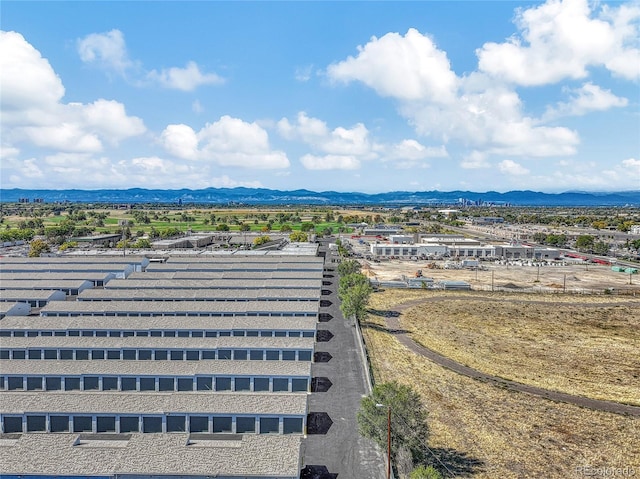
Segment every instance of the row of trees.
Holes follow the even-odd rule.
[[[410,387],[396,382],[390,382],[376,385],[371,395],[362,399],[357,418],[360,434],[376,442],[382,450],[388,450],[400,478],[411,479],[442,479],[439,471],[429,464],[426,445],[429,435],[426,410],[423,406],[420,395]],[[343,245],[339,243],[338,248],[343,260],[338,266],[338,272],[340,277],[338,295],[341,301],[341,311],[345,317],[355,317],[358,322],[366,318],[369,297],[373,291],[367,277],[361,273],[361,265],[357,260],[345,259],[343,255],[344,250]]]
[[[338,295],[341,301],[341,310],[345,318],[354,317],[359,321],[365,319],[369,297],[373,290],[367,277],[360,273],[360,263],[355,260],[343,260],[338,267],[338,272],[340,276]]]

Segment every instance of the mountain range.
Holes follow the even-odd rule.
[[[86,190],[73,189],[57,190],[29,189],[0,189],[0,202],[17,202],[21,199],[27,199],[32,203],[36,198],[46,202],[119,203],[211,204],[224,205],[234,204],[261,205],[371,205],[394,206],[456,205],[471,204],[484,205],[489,204],[519,206],[587,206],[591,207],[606,206],[640,206],[640,191],[608,192],[580,192],[546,193],[531,191],[511,191],[503,193],[493,191],[483,192],[457,191],[444,192],[438,191],[421,191],[415,192],[399,191],[370,194],[355,192],[339,192],[331,191],[317,192],[304,189],[286,191],[257,188],[210,188],[194,190],[186,189],[171,190],[142,188]]]

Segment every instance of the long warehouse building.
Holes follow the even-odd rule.
[[[316,330],[322,298],[323,258],[317,257],[315,249],[304,248],[302,254],[216,255],[159,258],[113,257],[0,258],[0,289],[3,297],[27,308],[4,307],[0,327],[0,472],[3,478],[29,477],[50,478],[65,476],[136,478],[219,478],[292,479],[301,476],[301,443],[306,434],[308,410],[307,399],[312,387],[311,366],[315,356]]]

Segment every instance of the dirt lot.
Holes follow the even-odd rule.
[[[483,478],[577,478],[586,476],[580,468],[633,468],[636,475],[640,473],[640,418],[595,411],[503,389],[459,375],[409,351],[386,327],[383,312],[397,310],[399,305],[420,296],[426,298],[447,297],[426,307],[416,306],[404,312],[399,318],[402,326],[417,340],[476,368],[558,389],[611,399],[632,400],[638,397],[638,327],[636,298],[550,294],[530,295],[508,293],[440,292],[388,288],[371,296],[371,313],[362,327],[377,381],[398,380],[419,390],[429,412],[429,423],[432,434],[429,446],[456,476]],[[613,307],[602,302],[608,299],[621,304]]]
[[[586,263],[536,267],[532,266],[508,264],[499,264],[489,261],[480,262],[480,268],[476,270],[470,269],[445,269],[446,261],[415,261],[391,260],[380,262],[361,260],[365,274],[380,281],[399,281],[405,278],[415,278],[416,271],[421,270],[424,277],[432,279],[436,282],[446,280],[468,281],[472,289],[489,291],[506,289],[515,291],[519,290],[588,293],[602,293],[606,290],[613,288],[616,292],[640,295],[640,275],[631,275],[612,271],[610,266]]]

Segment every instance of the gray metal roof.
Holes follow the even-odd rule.
[[[315,272],[323,270],[323,264],[295,263],[269,263],[265,264],[255,263],[205,263],[198,262],[196,263],[151,263],[145,270],[151,272],[174,271],[191,271],[195,272],[202,271],[218,272],[237,271],[255,272],[270,271],[304,271]],[[14,268],[19,268],[23,266],[17,266]]]
[[[149,259],[143,256],[133,255],[129,255],[123,256],[121,252],[118,254],[114,254],[110,256],[100,255],[68,255],[49,257],[38,257],[34,258],[28,257],[2,257],[0,260],[0,265],[19,264],[26,264],[30,265],[41,264],[72,264],[76,265],[81,264],[108,264],[143,265],[149,263]]]
[[[190,257],[185,257],[173,256],[167,259],[167,264],[176,264],[180,263],[195,264],[221,264],[225,263],[234,264],[259,263],[264,264],[281,264],[294,263],[323,264],[323,258],[306,255],[263,255],[255,255],[239,254],[237,253],[233,255],[215,256],[200,256],[196,258]]]
[[[174,330],[316,330],[317,321],[315,317],[293,316],[279,316],[273,317],[257,316],[214,317],[160,316],[147,317],[97,316],[56,317],[52,316],[7,316],[0,321],[0,330],[15,330],[19,329],[30,330],[117,330],[121,331]]]
[[[149,280],[156,279],[186,279],[201,280],[212,279],[235,280],[253,280],[262,279],[266,280],[277,279],[314,279],[322,278],[322,271],[253,271],[249,272],[245,271],[177,271],[170,270],[164,271],[151,271],[147,270],[146,272],[133,272],[127,278],[134,279],[145,279]]]
[[[259,435],[245,434],[240,441],[223,441],[211,442],[211,447],[187,446],[187,434],[132,434],[124,447],[96,447],[72,446],[79,434],[23,434],[10,446],[0,448],[0,463],[5,474],[76,475],[82,476],[127,474],[150,475],[177,475],[206,477],[273,478],[293,479],[300,476],[300,459],[301,435]],[[38,461],[27,461],[27,457],[37,457]]]
[[[92,281],[105,281],[115,276],[113,272],[97,272],[89,271],[67,272],[17,272],[13,273],[2,271],[0,275],[3,281],[8,280],[79,280],[77,279]]]
[[[6,279],[3,277],[0,278],[0,289],[19,290],[60,290],[89,288],[93,286],[92,282],[82,279],[13,279]]]
[[[274,300],[319,301],[321,295],[319,289],[277,289],[268,287],[252,289],[245,288],[239,289],[174,289],[170,288],[144,289],[100,289],[86,290],[78,295],[78,301],[106,300],[185,300],[201,300],[212,301],[241,300],[245,301],[252,300],[257,301]]]
[[[154,273],[134,273],[127,279],[112,279],[105,286],[106,289],[164,289],[168,288],[179,289],[241,289],[264,288],[309,289],[316,289],[320,290],[322,281],[320,278],[298,279],[247,279],[242,281],[225,279],[161,279],[156,276],[148,277],[146,276]]]
[[[41,309],[41,314],[54,313],[84,314],[101,313],[145,313],[164,314],[238,313],[309,313],[313,314],[318,312],[319,303],[315,301],[178,301],[169,303],[160,301],[99,301],[94,302],[76,301],[56,301],[48,304]]]
[[[42,263],[6,264],[0,263],[0,271],[3,275],[6,273],[12,273],[25,272],[29,273],[50,272],[73,272],[77,274],[81,272],[123,272],[128,269],[132,269],[134,265],[126,264],[114,264],[106,263],[102,264],[82,263],[78,264],[72,263]]]
[[[16,301],[38,300],[45,301],[62,295],[64,298],[64,292],[57,290],[47,290],[7,289],[3,289],[0,293],[0,301]]]
[[[94,361],[76,361],[50,360],[44,361],[22,360],[3,361],[0,374],[7,375],[64,375],[68,376],[87,375],[184,376],[226,375],[245,376],[284,376],[311,377],[311,362],[305,361],[248,361],[238,360],[228,361],[127,361],[122,360]]]
[[[115,337],[52,337],[0,337],[0,347],[14,349],[25,349],[29,348],[42,349],[58,348],[99,349],[199,349],[237,348],[244,349],[248,348],[263,349],[313,349],[316,338],[264,337],[240,337],[192,338],[170,337],[127,337],[123,338]]]
[[[27,392],[3,391],[0,395],[0,414],[21,414],[29,412],[94,413],[116,413],[120,414],[137,413],[157,414],[182,413],[251,414],[306,415],[307,395],[298,393],[226,393],[212,394],[208,392],[190,392],[185,394],[170,392],[156,392],[152,393],[132,392],[41,392],[31,393]]]

